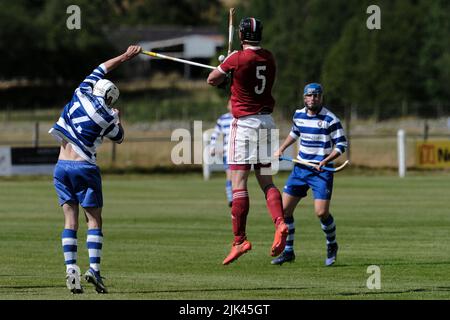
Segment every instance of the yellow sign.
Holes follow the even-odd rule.
[[[428,141],[426,142],[418,142],[416,146],[416,163],[419,168],[450,168],[450,141]]]

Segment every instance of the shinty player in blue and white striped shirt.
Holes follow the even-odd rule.
[[[226,194],[229,207],[233,206],[232,205],[232,192],[231,171],[230,171],[227,159],[227,149],[229,137],[230,128],[233,117],[231,113],[231,100],[229,100],[227,105],[228,113],[221,115],[218,119],[210,140],[210,147],[211,145],[210,154],[211,156],[215,156],[217,150],[216,149],[217,138],[221,135],[223,136],[223,149],[222,147],[223,161],[224,169],[226,173]]]
[[[285,249],[280,256],[272,260],[272,264],[278,265],[295,260],[295,255],[293,247],[295,228],[293,213],[300,200],[307,195],[307,191],[311,187],[314,197],[315,212],[320,221],[321,227],[325,234],[327,247],[327,256],[325,260],[325,266],[331,266],[336,262],[338,247],[336,240],[336,227],[334,219],[329,210],[333,186],[333,172],[320,169],[344,153],[348,145],[343,128],[339,119],[323,105],[323,87],[317,83],[311,83],[305,86],[303,95],[304,103],[304,108],[296,111],[293,117],[293,126],[289,135],[274,155],[277,158],[281,156],[285,149],[300,138],[298,159],[302,160],[317,163],[316,168],[296,164],[285,185],[282,196],[284,218],[289,230]]]
[[[103,79],[106,74],[124,62],[138,55],[141,50],[140,46],[129,46],[126,52],[99,65],[76,89],[71,101],[64,108],[59,119],[49,131],[61,144],[59,158],[54,171],[54,184],[58,197],[59,203],[62,207],[65,219],[65,225],[61,236],[66,267],[66,284],[72,293],[83,293],[80,278],[81,271],[77,264],[77,240],[79,205],[83,208],[87,219],[87,243],[90,265],[84,276],[87,281],[94,284],[96,292],[100,293],[108,292],[100,275],[100,264],[103,240],[101,212],[103,204],[102,188],[100,171],[96,163],[96,149],[106,137],[117,143],[122,143],[124,136],[124,131],[120,123],[119,111],[112,107],[119,97],[119,90],[111,81]]]

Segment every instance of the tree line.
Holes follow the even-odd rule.
[[[262,20],[264,28],[262,45],[273,52],[277,60],[278,72],[274,91],[279,108],[287,112],[301,103],[302,89],[307,82],[320,82],[324,85],[326,102],[339,107],[351,108],[363,116],[373,116],[377,118],[406,115],[412,112],[429,116],[450,115],[450,1],[446,0],[266,0],[233,1],[237,4],[236,27],[241,17],[253,16]],[[77,81],[85,75],[86,68],[112,56],[117,50],[107,39],[107,32],[121,26],[176,25],[185,26],[218,26],[227,39],[227,9],[224,1],[210,0],[1,0],[0,5],[0,51],[2,55],[0,66],[0,80],[19,78],[65,81],[70,80]],[[74,4],[81,8],[82,29],[75,31],[68,31],[66,24],[67,17],[66,8]],[[380,8],[381,29],[368,30],[366,22],[370,15],[366,10],[373,3]],[[235,49],[240,44],[235,40]]]
[[[0,79],[21,78],[58,79],[79,80],[86,71],[82,66],[90,66],[117,53],[117,49],[108,40],[107,34],[112,30],[121,26],[158,25],[209,25],[217,23],[221,6],[219,0],[1,0],[0,5],[0,51],[2,55],[2,60],[0,66]],[[75,4],[80,8],[81,26],[80,30],[68,30],[67,21],[70,16],[67,12],[67,8]]]
[[[277,1],[251,0],[243,9],[246,14],[252,14],[260,17],[264,24],[264,45],[273,51],[277,59],[279,68],[276,93],[278,103],[284,108],[299,102],[303,85],[309,82],[322,82],[329,103],[357,110],[359,114],[373,116],[378,119],[395,116],[404,116],[411,112],[426,116],[450,115],[450,2],[446,0],[347,0],[343,1],[313,0],[300,1],[290,0]],[[365,23],[370,16],[366,11],[368,7],[374,4],[380,8],[381,29],[370,30]]]

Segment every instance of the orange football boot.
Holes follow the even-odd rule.
[[[233,244],[233,245],[230,252],[223,262],[223,265],[227,265],[232,262],[236,260],[242,255],[251,250],[251,244],[248,240],[244,240],[241,244]]]
[[[273,244],[271,250],[271,256],[276,256],[280,255],[283,251],[285,247],[288,234],[288,226],[283,222],[281,222],[276,229]]]

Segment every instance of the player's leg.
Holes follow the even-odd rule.
[[[66,284],[68,289],[75,294],[82,293],[83,291],[81,284],[81,271],[77,264],[77,238],[78,224],[79,208],[78,203],[69,202],[62,205],[65,220],[64,229],[61,235],[66,269]]]
[[[232,186],[231,175],[231,171],[227,165],[226,171],[225,169],[226,175],[226,183],[225,187],[227,199],[229,207],[233,206],[232,205]]]
[[[247,188],[247,181],[251,167],[248,163],[248,152],[247,148],[249,136],[248,127],[242,119],[233,119],[230,128],[230,138],[227,147],[227,162],[231,171],[232,193],[232,203],[231,212],[234,237],[234,241],[230,252],[223,262],[226,265],[232,262],[251,249],[251,244],[246,238],[246,223],[249,210],[249,200]]]
[[[281,195],[277,187],[274,185],[273,180],[271,175],[265,175],[261,174],[260,166],[255,166],[255,175],[262,191],[264,192],[266,200],[266,204],[270,215],[271,215],[272,220],[276,226],[277,226],[284,221],[283,216],[283,211]]]
[[[232,226],[234,237],[232,248],[228,256],[224,259],[223,264],[226,265],[232,262],[251,249],[251,243],[247,240],[246,233],[246,225],[249,208],[249,200],[247,188],[247,182],[250,170],[249,171],[250,166],[244,165],[231,167],[231,176],[233,197],[231,210],[232,222]]]
[[[334,264],[336,260],[337,256],[338,246],[336,239],[336,226],[334,218],[329,211],[330,200],[317,199],[314,202],[316,216],[320,219],[321,228],[325,234],[327,247],[327,257],[325,262],[326,266],[330,266]]]
[[[88,227],[87,236],[87,247],[89,255],[89,270],[85,273],[85,277],[87,281],[94,284],[95,288],[98,293],[107,293],[107,290],[100,275],[100,267],[102,252],[103,244],[102,221],[102,208],[85,207],[84,209]]]
[[[293,214],[297,205],[301,199],[301,197],[293,196],[283,191],[282,198],[283,206],[284,220],[288,228],[288,235],[286,239],[286,245],[284,250],[281,255],[271,261],[272,264],[277,265],[281,265],[285,262],[291,262],[295,260],[294,244],[295,228],[294,216]]]
[[[337,257],[338,245],[336,239],[336,226],[334,218],[329,211],[332,194],[333,184],[333,174],[325,171],[326,172],[321,172],[319,176],[316,176],[310,180],[311,185],[314,195],[314,201],[315,215],[319,218],[321,226],[326,238],[327,252],[327,257],[325,261],[325,266],[330,266],[334,264]]]
[[[64,254],[66,268],[66,272],[70,268],[76,267],[77,261],[77,238],[78,224],[79,208],[78,203],[68,202],[64,204],[63,203],[62,207],[64,214],[65,223],[64,224],[64,229],[61,235]]]
[[[107,291],[100,275],[100,266],[103,244],[102,219],[102,213],[103,201],[101,177],[99,168],[95,165],[84,162],[83,164],[80,164],[80,175],[84,185],[83,189],[78,194],[79,201],[84,210],[88,228],[87,235],[87,245],[89,256],[90,267],[85,274],[85,279],[89,282],[94,284],[95,288],[98,293],[106,293]]]
[[[255,174],[258,182],[262,191],[264,192],[266,200],[266,204],[271,217],[276,229],[273,243],[271,249],[271,256],[277,256],[283,251],[286,244],[286,240],[288,233],[288,227],[284,222],[283,213],[283,209],[281,195],[279,191],[276,187],[273,182],[272,176],[267,174],[261,174],[261,165],[255,165]]]
[[[102,222],[102,218],[101,214],[102,212],[102,208],[84,208],[87,221],[88,228],[87,235],[87,247],[89,254],[89,267],[96,272],[100,272],[100,264],[101,260],[103,243]]]
[[[73,189],[71,179],[74,174],[73,169],[73,165],[74,161],[65,161],[59,160],[55,167],[54,174],[54,185],[58,198],[59,203],[63,209],[64,217],[64,228],[61,234],[61,238],[66,268],[66,286],[74,294],[83,292],[80,279],[81,271],[77,264],[77,238],[78,224],[79,208],[76,193]]]
[[[283,208],[285,223],[288,225],[289,233],[286,244],[285,251],[289,252],[293,252],[294,250],[295,223],[293,214],[296,207],[301,199],[300,197],[293,196],[284,192],[283,191],[282,198],[283,204]]]
[[[295,225],[293,213],[297,205],[302,198],[306,197],[309,187],[304,177],[305,173],[299,165],[295,165],[290,175],[287,180],[283,189],[282,202],[283,200],[283,210],[285,221],[288,227],[288,235],[285,249],[281,255],[277,259],[272,260],[272,264],[276,264],[280,265],[285,262],[295,260],[294,247],[294,243]]]
[[[237,244],[241,243],[242,241],[246,239],[246,226],[247,218],[249,210],[249,199],[247,187],[248,176],[250,171],[245,169],[243,170],[232,170],[231,174],[233,198],[232,205],[233,230],[234,236],[234,243]]]
[[[273,173],[271,168],[272,156],[275,151],[273,145],[272,140],[278,142],[277,130],[271,114],[264,114],[255,116],[254,122],[257,127],[257,133],[256,148],[251,149],[250,154],[254,151],[252,160],[256,160],[254,166],[256,177],[261,189],[265,193],[266,204],[276,229],[273,243],[271,249],[271,256],[278,256],[284,249],[288,232],[287,226],[284,222],[281,194],[274,184],[272,178]]]

